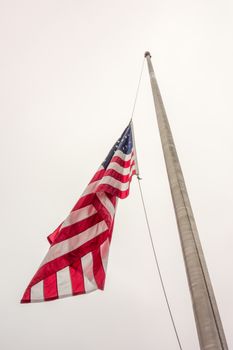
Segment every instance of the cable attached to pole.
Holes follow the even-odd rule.
[[[141,180],[138,176],[138,181],[142,203],[148,231],[152,248],[155,262],[156,266],[163,292],[167,307],[170,317],[173,327],[179,346],[180,350],[182,350],[182,348],[180,340],[177,329],[175,323],[172,313],[168,298],[165,287],[161,271],[156,252],[155,247],[152,236],[147,213],[144,199],[141,185],[140,180]]]
[[[144,68],[145,61],[145,57],[144,56],[141,68],[141,70],[140,74],[137,88],[136,92],[133,106],[131,116],[131,121],[132,121],[134,113],[137,100],[139,92],[139,90],[141,82],[143,72]]]

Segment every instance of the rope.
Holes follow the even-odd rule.
[[[138,181],[140,192],[142,202],[145,216],[147,226],[151,244],[155,261],[156,266],[163,292],[168,310],[171,320],[173,327],[177,340],[180,350],[182,350],[182,348],[180,340],[177,329],[175,323],[172,313],[168,298],[165,287],[159,263],[154,244],[150,227],[147,213],[144,199],[141,185],[139,176],[138,179]]]
[[[149,222],[147,212],[143,195],[143,193],[140,181],[141,179],[138,173],[137,172],[137,177],[139,186],[140,194],[144,212],[145,217],[148,231],[152,248],[155,262],[157,271],[158,272],[160,281],[162,288],[163,293],[166,303],[169,314],[173,327],[176,337],[180,350],[182,350],[182,348],[180,340],[175,322],[173,316],[168,298],[165,287],[160,267],[153,240]],[[144,68],[145,58],[146,57],[144,57],[141,70],[137,88],[133,106],[131,117],[131,121],[132,121],[138,96],[141,81]],[[138,163],[137,159],[136,148],[134,144],[135,150],[135,155],[137,168],[138,170]],[[134,139],[134,143],[135,145],[135,141]]]
[[[133,118],[134,113],[137,100],[140,86],[143,72],[144,68],[145,58],[144,56],[142,64],[141,69],[140,75],[137,88],[135,97],[133,107],[131,117],[131,121]]]

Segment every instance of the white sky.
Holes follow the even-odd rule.
[[[1,273],[1,310],[0,345],[3,350],[73,349],[174,350],[178,348],[155,269],[136,179],[132,182],[130,198],[119,203],[109,261],[105,291],[46,303],[23,305],[18,304],[21,296],[48,249],[46,237],[66,216],[130,118],[144,51],[149,49],[177,147],[227,338],[229,349],[233,348],[232,326],[233,322],[233,251],[233,194],[232,185],[233,171],[232,148],[233,105],[232,101],[233,61],[233,2],[225,0],[189,0],[99,1],[1,0],[0,20],[1,54],[0,58],[1,172],[1,230],[2,234]],[[181,252],[160,143],[146,65],[134,117],[139,161],[146,204],[165,284],[182,344],[184,350],[197,350],[198,344]]]

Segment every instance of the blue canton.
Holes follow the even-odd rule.
[[[121,151],[125,154],[130,154],[132,150],[133,144],[131,128],[130,124],[124,131],[120,138],[119,138],[110,151],[108,155],[102,164],[105,169],[107,168],[110,162],[116,151],[120,150]]]

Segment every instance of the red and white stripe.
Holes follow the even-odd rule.
[[[115,212],[118,198],[123,198],[127,197],[132,176],[136,173],[134,153],[132,149],[131,154],[127,155],[120,151],[116,151],[107,168],[101,166],[96,173],[69,215],[64,221],[48,238],[51,245],[49,250],[25,292],[21,301],[23,303],[46,301],[61,298],[68,296],[86,293],[99,289],[103,290],[105,281],[108,257],[114,221]]]

